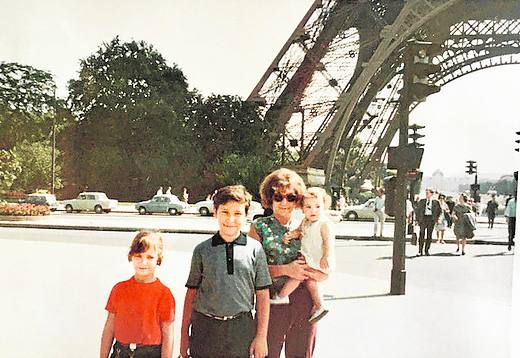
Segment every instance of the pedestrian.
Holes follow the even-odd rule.
[[[182,197],[184,202],[187,203],[188,203],[189,194],[188,192],[188,188],[186,187],[184,187],[182,188],[183,192]]]
[[[325,273],[307,272],[308,266],[303,258],[299,253],[301,246],[301,240],[291,240],[289,244],[283,244],[283,237],[289,231],[298,227],[300,223],[293,215],[294,209],[301,208],[303,195],[306,189],[305,185],[301,177],[294,171],[283,168],[274,171],[265,177],[260,187],[261,202],[264,208],[271,208],[273,212],[271,216],[259,218],[253,222],[250,228],[249,235],[261,242],[266,254],[273,283],[270,290],[272,295],[279,292],[289,277],[302,281],[310,277],[317,281],[321,281],[328,277]],[[290,305],[271,305],[268,332],[268,358],[279,358],[283,347],[287,358],[303,357],[311,358],[314,350],[316,337],[317,323],[309,323],[313,302],[306,285],[301,284],[289,295]]]
[[[435,242],[445,244],[444,237],[445,231],[447,227],[447,219],[445,218],[449,217],[449,208],[446,203],[445,199],[445,195],[441,194],[440,193],[438,197],[440,208],[441,206],[441,211],[442,211],[435,225],[436,235],[437,241]]]
[[[446,217],[447,221],[447,227],[450,228],[451,228],[453,223],[452,218],[453,210],[455,205],[456,205],[454,201],[452,196],[447,196],[446,199],[446,203],[449,209],[449,215]]]
[[[469,230],[464,220],[464,215],[473,212],[473,210],[469,203],[470,199],[465,193],[461,193],[459,197],[459,203],[455,205],[453,212],[454,212],[453,216],[454,226],[453,230],[456,237],[456,242],[457,246],[456,253],[461,249],[461,255],[465,255],[465,249],[466,241],[472,234],[472,230]]]
[[[269,313],[269,287],[271,283],[265,254],[260,243],[239,231],[246,220],[251,200],[251,196],[241,184],[220,188],[213,198],[215,215],[219,226],[218,232],[209,239],[196,246],[193,252],[190,271],[186,285],[187,289],[183,312],[180,355],[184,357],[202,358],[245,357],[263,358],[267,356],[267,328]],[[256,300],[256,318],[251,314]]]
[[[488,219],[488,228],[491,229],[493,228],[497,210],[498,208],[498,204],[496,200],[496,196],[492,194],[491,200],[488,201],[486,208],[486,212]]]
[[[132,278],[118,283],[112,289],[106,307],[108,314],[101,340],[100,357],[105,358],[109,355],[114,340],[111,358],[144,357],[156,358],[171,357],[173,352],[173,326],[175,310],[175,300],[169,288],[162,284],[155,274],[156,267],[161,264],[163,257],[163,242],[161,236],[157,233],[140,231],[133,240],[128,255],[128,261],[132,263],[135,272]]]
[[[516,191],[508,202],[504,213],[508,226],[508,250],[510,251],[514,243],[515,234],[516,226],[516,209],[517,193]]]
[[[419,249],[418,256],[423,256],[423,246],[424,248],[424,255],[430,256],[429,251],[431,244],[434,226],[442,212],[439,201],[433,198],[433,188],[427,188],[425,192],[426,194],[426,198],[420,199],[417,205],[416,212],[416,216],[419,227]],[[425,232],[426,234],[426,241],[425,238]]]
[[[156,195],[163,195],[163,188],[164,187],[160,186],[156,193]]]
[[[376,237],[379,233],[379,237],[383,237],[383,230],[385,219],[386,214],[385,213],[385,192],[384,188],[379,188],[377,191],[377,195],[374,201],[374,213],[373,211],[374,224],[373,237]]]
[[[301,239],[301,252],[304,257],[310,272],[317,271],[327,274],[335,267],[334,244],[334,236],[333,225],[330,219],[326,216],[325,211],[330,205],[330,197],[323,188],[313,187],[308,189],[303,198],[303,207],[304,219],[298,228],[286,234],[283,241],[286,245],[293,239]],[[326,315],[328,311],[324,306],[317,282],[314,279],[310,278],[304,281],[313,301],[313,305],[309,322],[313,323],[318,321]],[[270,301],[271,304],[290,304],[289,295],[300,285],[301,281],[293,278],[288,278],[288,280],[276,295]]]

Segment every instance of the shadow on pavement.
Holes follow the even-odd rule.
[[[382,294],[362,295],[357,296],[339,297],[337,297],[329,295],[324,295],[324,300],[327,301],[347,300],[358,299],[373,298],[390,296],[390,293],[386,293]]]
[[[511,250],[511,252],[506,251],[504,252],[488,254],[481,254],[473,255],[473,257],[486,257],[503,256],[513,256],[514,254]]]

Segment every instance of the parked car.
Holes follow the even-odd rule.
[[[163,195],[156,195],[149,200],[136,203],[135,206],[140,215],[156,213],[168,213],[171,215],[179,215],[185,212],[187,208],[189,208],[188,204],[179,200],[177,196],[169,194],[165,194]]]
[[[56,198],[56,196],[52,194],[40,193],[38,193],[28,194],[24,201],[26,203],[37,205],[43,205],[48,206],[51,211],[53,211],[57,210],[58,206]]]
[[[204,200],[198,202],[194,204],[194,207],[199,214],[203,216],[209,216],[213,215],[214,207],[212,200]],[[255,201],[251,201],[250,207],[248,211],[248,219],[253,220],[260,216],[264,214],[264,210],[259,202]]]
[[[113,199],[108,199],[105,193],[101,192],[81,192],[76,199],[64,200],[63,204],[67,213],[71,213],[74,211],[78,212],[83,211],[94,211],[99,214],[105,212],[107,213],[114,209],[118,207],[118,201]]]
[[[343,219],[350,221],[368,219],[373,219],[374,205],[375,199],[370,199],[363,204],[347,206],[343,209],[342,214]],[[386,215],[386,219],[390,216]]]

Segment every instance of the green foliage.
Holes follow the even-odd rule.
[[[10,187],[14,190],[24,190],[27,192],[32,192],[39,188],[49,188],[52,177],[51,169],[52,157],[52,150],[50,141],[38,142],[32,142],[25,141],[12,148],[20,167],[20,171]],[[55,188],[58,189],[62,187],[60,176],[61,166],[57,163],[55,171],[56,175],[55,184]],[[57,149],[56,156],[59,157],[59,152]]]
[[[0,149],[0,190],[9,190],[14,182],[21,171],[21,166],[19,162],[16,157],[15,153],[11,150]]]
[[[21,65],[16,63],[0,63],[0,149],[8,149],[25,140],[32,142],[48,138],[52,128],[52,119],[56,102],[54,98],[55,85],[51,75],[44,71],[38,70],[30,66]]]
[[[197,157],[197,148],[191,144],[189,131],[185,128],[184,119],[189,96],[185,77],[177,67],[169,67],[162,56],[152,47],[143,42],[122,43],[117,37],[109,43],[104,45],[94,54],[82,61],[79,79],[69,82],[69,99],[73,113],[77,116],[78,123],[69,131],[73,138],[65,153],[67,172],[75,174],[70,180],[82,186],[88,185],[90,189],[103,190],[124,199],[138,199],[145,195],[151,195],[158,187],[167,183],[179,183],[179,174],[189,169]]]
[[[215,172],[218,173],[217,176],[219,186],[238,184],[244,185],[253,196],[257,199],[259,198],[259,186],[262,180],[274,167],[274,162],[270,160],[266,160],[259,157],[254,154],[233,154],[226,155],[220,163],[215,164]]]

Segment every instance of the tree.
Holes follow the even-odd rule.
[[[185,126],[193,136],[193,140],[200,152],[202,164],[200,175],[206,179],[200,183],[212,188],[228,184],[243,184],[253,193],[257,192],[259,184],[265,174],[272,168],[274,155],[272,148],[265,146],[271,126],[260,113],[257,105],[253,103],[244,101],[237,96],[221,95],[214,95],[204,98],[198,94],[194,94],[185,118]]]
[[[25,140],[32,142],[47,139],[52,129],[52,119],[55,113],[56,103],[54,95],[55,85],[50,73],[36,69],[32,67],[15,63],[2,63],[0,65],[0,149],[9,149]]]
[[[190,95],[184,75],[176,66],[170,67],[162,56],[149,44],[134,41],[123,43],[117,37],[109,43],[102,45],[97,52],[81,62],[79,79],[69,81],[69,101],[72,110],[78,121],[70,131],[72,142],[64,152],[66,163],[65,171],[71,175],[70,181],[81,187],[87,185],[92,189],[103,190],[122,199],[137,199],[152,193],[160,186],[169,183],[180,189],[180,176],[191,168],[196,161],[198,150],[192,145],[190,133],[185,127],[184,116]]]

